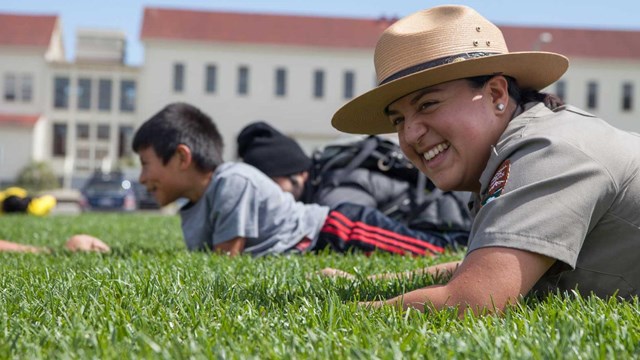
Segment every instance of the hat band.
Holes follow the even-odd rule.
[[[378,86],[380,86],[392,81],[408,75],[434,67],[438,66],[452,63],[469,59],[477,58],[500,54],[501,53],[489,52],[471,52],[469,53],[463,53],[459,54],[436,59],[423,63],[415,65],[397,72],[391,75],[380,82]]]

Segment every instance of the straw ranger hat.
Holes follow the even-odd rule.
[[[568,59],[562,55],[546,52],[509,52],[501,30],[468,6],[440,6],[418,12],[399,20],[383,32],[376,46],[374,58],[378,86],[347,103],[334,114],[332,125],[338,130],[349,133],[374,134],[391,133],[395,131],[384,111],[389,104],[400,98],[417,90],[449,81],[470,77],[497,74],[508,75],[516,79],[520,87],[539,90],[558,80],[568,67]]]

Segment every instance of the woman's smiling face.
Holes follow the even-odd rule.
[[[466,79],[456,80],[422,89],[409,94],[390,104],[387,108],[389,119],[396,128],[402,150],[409,159],[442,190],[449,191],[453,190],[479,192],[480,188],[479,180],[489,158],[492,145],[496,143],[508,123],[502,111],[496,110],[497,102],[507,102],[506,82],[502,76],[492,77],[482,88],[474,88]]]

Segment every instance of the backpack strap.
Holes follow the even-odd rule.
[[[370,136],[364,140],[360,144],[360,149],[350,162],[343,168],[335,170],[331,180],[334,187],[339,185],[342,180],[354,170],[357,168],[374,152],[378,145],[378,138],[374,136]]]

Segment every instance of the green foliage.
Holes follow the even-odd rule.
[[[510,309],[502,316],[469,316],[460,320],[453,311],[425,313],[387,308],[375,310],[355,306],[357,301],[391,296],[443,280],[425,276],[407,280],[369,281],[366,275],[388,271],[402,271],[460,258],[463,254],[450,254],[437,259],[403,257],[381,254],[371,256],[330,254],[267,257],[255,259],[245,256],[234,258],[203,253],[189,253],[183,248],[178,217],[149,214],[84,214],[76,217],[0,217],[0,238],[54,248],[50,255],[0,253],[0,358],[120,358],[343,359],[446,359],[450,358],[513,359],[581,359],[638,358],[640,354],[640,305],[637,299],[631,302],[574,295],[556,295],[540,300],[528,300]],[[112,254],[71,254],[60,249],[66,238],[75,233],[90,233],[101,238],[113,247]],[[327,266],[356,272],[357,280],[333,280],[309,275]]]
[[[44,190],[49,190],[58,188],[60,184],[49,164],[45,162],[32,162],[23,168],[18,175],[16,182],[16,186],[24,188],[31,192],[36,192]]]

